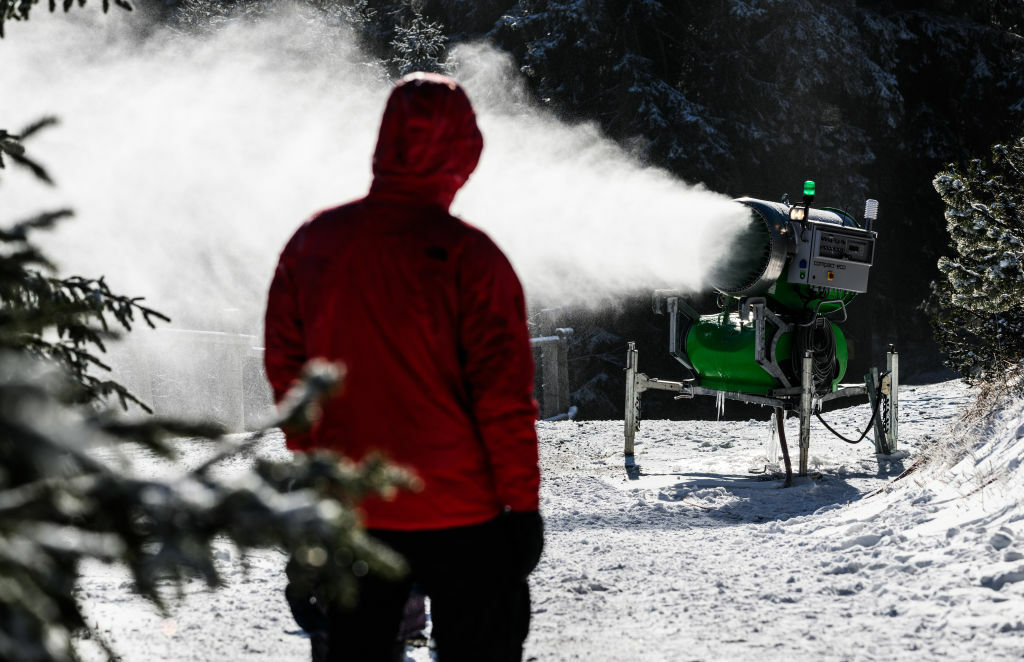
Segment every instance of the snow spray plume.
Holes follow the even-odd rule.
[[[456,201],[455,212],[488,231],[510,256],[524,282],[531,301],[547,305],[584,305],[595,308],[613,304],[625,294],[661,288],[696,290],[706,285],[708,275],[729,249],[733,237],[747,226],[747,212],[728,198],[682,182],[665,171],[644,166],[615,143],[601,136],[595,124],[568,125],[529,105],[524,87],[509,56],[486,46],[460,46],[453,55],[459,64],[459,78],[475,102],[486,144],[480,166]]]
[[[33,147],[59,183],[54,192],[11,175],[4,189],[4,223],[49,205],[56,199],[74,206],[79,220],[56,233],[44,246],[65,273],[105,274],[112,286],[146,294],[149,305],[170,315],[177,327],[258,334],[266,292],[279,251],[298,224],[316,210],[364,195],[370,183],[370,165],[379,119],[391,85],[379,64],[355,49],[343,26],[326,26],[290,6],[259,22],[227,21],[224,29],[198,37],[163,29],[142,38],[131,28],[132,14],[99,15],[95,12],[42,16],[13,30],[0,44],[0,86],[8,103],[0,111],[0,126],[20,126],[34,117],[60,115],[63,127],[40,136]],[[518,269],[532,304],[602,306],[626,293],[662,287],[697,289],[746,219],[746,212],[723,196],[683,184],[665,172],[642,166],[591,125],[568,126],[529,105],[511,61],[487,46],[459,47],[457,75],[477,106],[485,143],[481,164],[457,199],[453,211],[493,235]]]

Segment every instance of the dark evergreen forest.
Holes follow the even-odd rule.
[[[1020,0],[931,1],[877,0],[419,0],[308,0],[309,5],[355,25],[366,49],[390,64],[395,75],[414,69],[446,69],[446,50],[460,43],[487,40],[513,55],[536,101],[567,121],[592,121],[645,162],[728,195],[778,199],[785,191],[797,195],[804,179],[818,182],[818,203],[848,209],[859,218],[865,197],[881,201],[879,249],[869,291],[855,302],[846,328],[853,341],[849,378],[855,379],[871,364],[880,361],[889,342],[901,350],[905,379],[927,379],[946,374],[924,308],[949,241],[943,218],[943,204],[930,183],[940,169],[986,153],[990,144],[1014,139],[1024,126],[1024,5]],[[598,314],[562,311],[553,324],[576,327],[572,382],[587,417],[621,416],[619,371],[626,340],[638,340],[643,370],[668,378],[675,376],[666,351],[664,320],[652,316],[647,298],[638,298],[617,310]],[[179,20],[212,3],[192,2],[167,4],[162,11],[168,20]],[[253,10],[259,3],[242,3],[233,7]]]

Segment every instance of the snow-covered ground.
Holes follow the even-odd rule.
[[[638,438],[636,468],[623,465],[621,421],[539,423],[543,469],[542,504],[548,531],[545,555],[533,578],[534,619],[526,656],[537,660],[638,661],[685,660],[1018,660],[1024,658],[1024,528],[1020,460],[1024,446],[1024,403],[1007,404],[976,430],[958,429],[953,420],[972,398],[960,384],[952,382],[901,390],[901,451],[891,459],[875,456],[869,439],[855,447],[836,440],[815,422],[812,428],[811,465],[821,478],[798,479],[790,490],[763,473],[770,434],[768,421],[730,422],[644,421]],[[246,569],[227,545],[220,553],[229,585],[214,594],[198,583],[188,588],[172,619],[166,620],[129,592],[128,577],[114,567],[88,566],[80,592],[89,615],[126,660],[308,660],[308,644],[292,621],[282,595],[284,558],[272,551],[253,555]],[[870,413],[864,405],[825,415],[831,425],[849,433],[864,426]],[[261,453],[282,454],[280,438],[268,438]],[[410,660],[429,660],[427,649],[410,649]],[[790,420],[788,437],[795,457],[796,424]]]

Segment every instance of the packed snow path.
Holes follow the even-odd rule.
[[[904,388],[901,394],[901,451],[893,460],[875,456],[869,439],[854,447],[830,437],[816,422],[812,428],[811,465],[821,478],[799,479],[790,490],[749,470],[764,470],[768,422],[644,422],[638,437],[636,467],[623,465],[621,421],[539,423],[543,478],[542,507],[547,526],[547,550],[533,578],[534,618],[526,656],[538,660],[636,661],[757,659],[764,660],[1016,660],[1024,657],[1024,509],[1020,502],[1019,450],[1024,449],[1024,419],[1019,405],[1001,414],[962,461],[936,464],[891,482],[921,458],[947,454],[950,422],[970,398],[957,383]],[[230,586],[215,594],[196,583],[169,621],[128,593],[127,577],[108,567],[90,566],[81,591],[89,612],[126,660],[308,660],[308,644],[292,622],[282,596],[284,559],[272,551],[254,556],[246,573],[226,545],[222,554]],[[862,429],[869,415],[866,405],[825,415],[840,430]],[[279,437],[262,449],[267,455],[281,454]],[[410,659],[429,660],[426,649],[410,649]],[[795,420],[790,420],[790,440],[796,439]]]

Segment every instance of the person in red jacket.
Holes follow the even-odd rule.
[[[510,262],[486,234],[449,214],[449,205],[477,165],[483,142],[469,98],[458,84],[445,76],[417,73],[396,84],[385,108],[373,161],[373,183],[365,198],[320,212],[300,227],[284,248],[270,288],[265,321],[265,369],[277,400],[283,396],[307,360],[320,357],[347,365],[345,390],[326,405],[318,425],[307,436],[285,438],[291,450],[330,449],[356,460],[375,450],[413,471],[423,480],[421,492],[404,491],[391,501],[368,497],[361,505],[368,531],[406,557],[412,571],[404,582],[388,583],[368,575],[363,581],[357,608],[328,607],[328,659],[387,660],[412,581],[430,597],[434,635],[439,660],[520,660],[530,614],[527,577],[540,559],[544,529],[539,512],[539,476],[532,360],[523,291]]]

